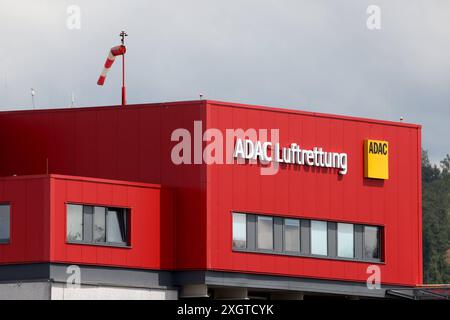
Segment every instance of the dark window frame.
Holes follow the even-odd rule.
[[[71,244],[76,244],[96,246],[110,247],[125,248],[131,248],[131,208],[127,207],[116,207],[108,205],[94,204],[81,203],[75,202],[66,202],[65,205],[66,210],[65,215],[66,222],[65,227],[66,228],[65,233],[66,243]],[[123,214],[125,214],[126,227],[125,228],[125,242],[107,242],[107,236],[108,230],[107,219],[108,209],[121,210]],[[83,240],[69,240],[67,236],[67,218],[68,210],[67,212],[68,205],[78,205],[82,206],[82,216]],[[100,207],[105,208],[105,242],[98,241],[94,241],[94,227],[95,223],[94,221],[95,207]],[[86,217],[88,214],[84,209],[88,207],[92,208],[90,222],[89,226],[90,230],[90,241],[85,240],[85,233]]]
[[[5,202],[0,202],[0,206],[9,206],[9,238],[7,239],[0,239],[0,245],[7,245],[11,244],[12,232],[13,214],[13,206],[11,202],[7,202],[7,201]]]
[[[274,215],[268,215],[260,213],[249,213],[241,211],[231,211],[231,215],[234,213],[244,214],[246,216],[247,238],[247,248],[238,248],[231,245],[232,251],[240,253],[259,253],[285,256],[313,258],[342,261],[364,263],[385,264],[384,253],[384,243],[385,225],[378,225],[340,221],[333,221],[314,218],[293,217]],[[319,221],[327,223],[327,255],[319,255],[311,253],[311,221]],[[353,224],[353,249],[354,253],[353,258],[345,257],[338,257],[337,252],[338,238],[337,223]],[[272,218],[273,246],[272,250],[258,248],[257,239],[257,216]],[[380,259],[365,259],[364,254],[364,226],[370,226],[377,227],[379,231],[379,251]],[[298,220],[300,224],[300,252],[285,250],[285,232],[284,219],[291,219]],[[280,251],[277,247],[276,240],[280,236],[282,240]],[[276,228],[275,222],[277,219],[282,221],[282,228]],[[330,250],[330,245],[335,247],[336,254],[333,256],[329,255],[334,250]],[[335,225],[335,230],[330,229],[331,225]],[[332,233],[333,239],[329,238]],[[232,233],[230,238],[234,239]],[[280,231],[282,234],[275,234]],[[362,251],[360,255],[358,249]],[[252,235],[255,239],[251,239]]]

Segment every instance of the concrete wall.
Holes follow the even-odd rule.
[[[0,300],[91,300],[175,300],[179,297],[177,290],[159,289],[133,288],[129,287],[118,287],[94,285],[82,285],[78,287],[69,287],[64,283],[40,282],[30,282],[26,283],[4,283],[0,284]]]
[[[50,298],[51,286],[51,282],[32,282],[24,283],[19,282],[15,283],[0,283],[0,300],[47,300]]]
[[[137,288],[117,287],[86,285],[82,285],[78,287],[68,287],[67,284],[61,283],[54,283],[51,287],[51,299],[54,300],[176,300],[178,295],[176,290],[155,289]]]

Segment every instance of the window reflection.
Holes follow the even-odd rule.
[[[295,252],[299,252],[300,250],[300,221],[296,219],[284,219],[284,236],[285,250],[288,251]]]
[[[364,254],[366,259],[380,259],[380,241],[379,228],[374,226],[365,226],[364,229]]]
[[[352,224],[342,223],[337,223],[337,232],[338,238],[337,236],[338,243],[337,241],[338,255],[339,257],[352,258],[354,257],[354,227]]]
[[[102,207],[95,207],[94,210],[94,223],[93,236],[94,242],[105,242],[106,240],[106,208]]]
[[[311,253],[317,255],[328,255],[328,247],[327,226],[327,222],[321,221],[316,221],[312,220],[311,223]]]
[[[10,205],[0,205],[0,242],[9,242],[10,238]]]
[[[122,208],[110,208],[97,206],[68,204],[67,207],[67,241],[72,242],[93,243],[98,244],[127,245],[129,240],[128,217],[128,209]]]
[[[273,250],[273,217],[258,216],[257,221],[258,248],[261,249],[269,250]]]
[[[114,243],[126,243],[126,218],[124,212],[120,209],[116,209],[108,208],[107,215],[107,230],[106,234],[107,242]]]
[[[72,241],[83,241],[83,205],[78,205],[68,204],[67,207],[67,240]]]
[[[246,228],[247,228],[246,223],[246,214],[238,213],[233,213],[233,247],[236,248],[246,248],[246,243],[247,239]]]

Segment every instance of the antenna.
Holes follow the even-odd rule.
[[[32,105],[34,111],[35,108],[35,95],[36,93],[34,89],[32,87],[31,89],[31,93]]]
[[[129,35],[124,31],[120,31],[122,32],[118,35],[121,37],[121,44],[124,45],[125,36],[126,37]]]
[[[73,91],[72,90],[71,97],[71,101],[70,108],[76,107],[75,106],[75,96]]]

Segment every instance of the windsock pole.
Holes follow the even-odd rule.
[[[122,55],[122,106],[125,106],[126,104],[126,94],[125,77],[125,55]]]
[[[123,54],[122,57],[122,106],[125,106],[126,104],[126,95],[125,76],[125,54]],[[120,34],[122,47],[123,45],[124,47],[124,39],[127,35],[128,37],[127,33],[124,32],[126,31],[122,31]]]

